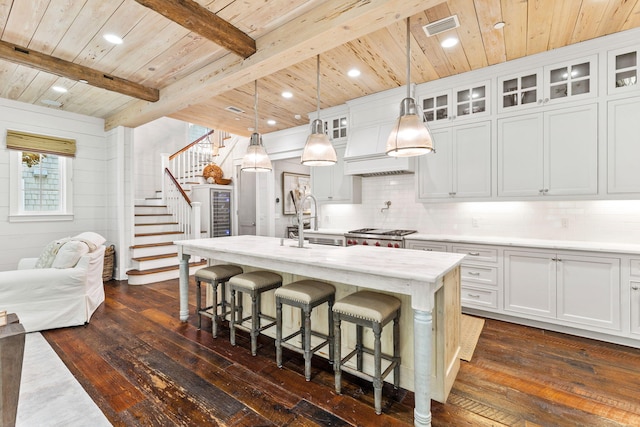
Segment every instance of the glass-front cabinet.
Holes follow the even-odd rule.
[[[423,115],[423,120],[432,126],[436,126],[440,124],[449,124],[453,120],[481,117],[490,114],[489,102],[490,96],[490,90],[489,81],[485,81],[474,85],[456,88],[436,93],[426,93],[419,97]]]
[[[500,77],[498,81],[498,111],[502,113],[567,101],[571,101],[596,96],[597,80],[596,81],[597,65],[596,55],[591,57],[553,65],[517,74]]]
[[[347,114],[339,116],[333,117],[324,120],[324,124],[325,132],[331,141],[335,141],[346,140],[347,136],[348,124]]]
[[[607,85],[609,94],[616,94],[640,89],[638,83],[640,46],[633,48],[624,48],[608,52],[608,80]]]

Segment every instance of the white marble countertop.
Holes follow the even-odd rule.
[[[326,228],[319,228],[318,230],[308,229],[304,229],[304,234],[325,234],[329,235],[342,236],[349,231],[344,229]]]
[[[333,271],[332,276],[326,279],[346,283],[353,283],[346,275],[357,275],[378,276],[383,280],[401,282],[408,286],[410,282],[423,283],[433,283],[459,264],[465,255],[452,253],[413,251],[401,251],[391,248],[356,246],[347,247],[309,244],[305,241],[305,248],[297,248],[297,242],[290,239],[283,239],[271,237],[245,235],[215,238],[175,241],[182,252],[225,261],[253,265],[248,260],[253,260],[253,264],[263,268],[273,265],[271,269],[278,270],[278,264],[287,263],[287,268],[281,270],[312,277],[322,277],[327,275],[329,270]],[[395,290],[401,293],[410,294],[408,290]]]
[[[555,240],[516,238],[505,237],[483,236],[449,235],[416,233],[405,237],[406,240],[438,241],[452,243],[468,243],[533,248],[561,250],[573,250],[603,252],[610,252],[640,255],[640,244],[630,244],[610,242],[578,241]]]

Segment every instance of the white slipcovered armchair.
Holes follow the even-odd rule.
[[[9,313],[16,313],[26,332],[80,325],[87,323],[96,309],[105,299],[102,277],[105,247],[103,237],[96,233],[86,232],[70,238],[62,239],[49,243],[39,258],[25,258],[20,260],[17,270],[0,272],[0,310],[5,310]]]

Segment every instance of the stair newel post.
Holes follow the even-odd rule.
[[[192,216],[191,220],[192,238],[197,239],[201,238],[201,202],[191,201],[191,210]]]
[[[161,175],[160,179],[161,185],[161,196],[164,204],[165,200],[165,190],[166,192],[165,185],[165,179],[166,181],[165,175],[166,175],[165,171],[166,169],[171,170],[170,164],[171,162],[169,158],[169,154],[167,153],[162,153],[160,154],[161,158]]]

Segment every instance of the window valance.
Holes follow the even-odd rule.
[[[7,130],[6,145],[8,149],[49,154],[70,157],[75,157],[76,147],[76,143],[75,139],[62,138],[46,135],[42,135],[12,130]]]

